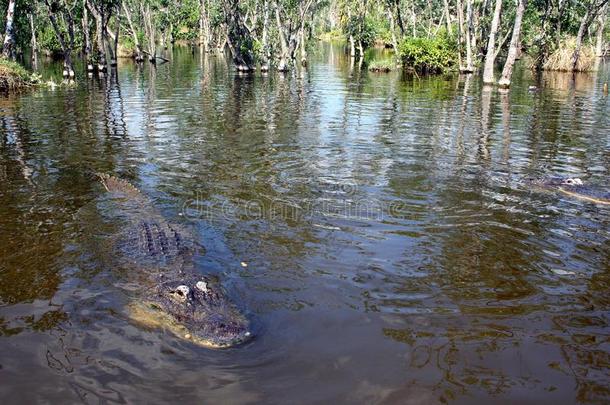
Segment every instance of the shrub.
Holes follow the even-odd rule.
[[[399,46],[399,55],[405,67],[410,68],[418,72],[425,73],[441,73],[455,66],[457,54],[449,38],[444,35],[440,35],[434,38],[407,38],[402,41]]]

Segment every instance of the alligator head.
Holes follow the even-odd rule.
[[[535,185],[541,187],[562,187],[568,186],[566,187],[582,186],[584,185],[583,181],[579,178],[550,177],[539,179],[529,179],[528,184]]]
[[[539,179],[530,179],[525,183],[528,185],[538,189],[550,191],[556,191],[568,196],[581,200],[606,205],[610,205],[610,192],[608,192],[607,188],[599,185],[590,185],[586,184],[579,178],[551,177]]]
[[[208,277],[193,279],[161,282],[154,293],[149,296],[146,303],[147,312],[144,316],[142,311],[137,315],[132,317],[139,322],[168,329],[178,336],[203,346],[215,348],[224,348],[234,346],[249,340],[252,336],[247,319],[228,299],[218,284]]]

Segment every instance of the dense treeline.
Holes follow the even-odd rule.
[[[499,58],[505,61],[499,84],[509,86],[513,63],[525,52],[532,56],[532,67],[538,69],[591,70],[591,59],[605,52],[605,25],[608,14],[607,0],[274,0],[0,0],[0,4],[6,12],[1,25],[4,35],[2,54],[6,58],[14,58],[30,48],[34,57],[40,52],[62,58],[65,76],[74,77],[73,55],[83,56],[88,70],[102,71],[115,64],[119,56],[133,57],[138,63],[164,61],[162,49],[170,43],[181,40],[208,52],[229,51],[237,69],[246,71],[256,69],[286,71],[298,64],[307,64],[307,46],[315,37],[340,38],[346,40],[346,52],[356,58],[362,58],[366,49],[376,44],[393,48],[406,67],[421,71],[434,72],[452,68],[467,72],[482,69],[485,82],[495,83],[494,66]]]

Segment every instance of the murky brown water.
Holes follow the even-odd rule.
[[[605,188],[610,174],[610,101],[601,91],[610,71],[606,66],[595,76],[544,75],[540,92],[527,92],[536,81],[527,70],[519,71],[511,95],[482,91],[478,78],[439,77],[416,80],[396,74],[379,75],[353,69],[339,49],[323,45],[307,70],[289,78],[235,75],[222,59],[175,50],[172,63],[139,70],[127,62],[107,81],[85,81],[76,89],[45,90],[0,99],[0,395],[5,403],[53,402],[300,403],[466,403],[476,401],[539,403],[608,402],[610,398],[610,208],[528,189],[523,177],[552,175],[577,176]],[[220,275],[236,303],[247,309],[258,335],[253,342],[235,349],[216,351],[199,348],[160,331],[143,329],[127,321],[125,308],[138,277],[108,253],[116,221],[91,173],[99,170],[132,179],[169,219],[192,228],[207,252],[199,261],[201,271]]]

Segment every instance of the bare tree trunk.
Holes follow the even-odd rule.
[[[84,42],[83,45],[83,49],[85,57],[86,68],[88,72],[92,72],[94,70],[92,58],[92,51],[90,35],[90,29],[88,15],[88,11],[86,5],[86,0],[82,0],[83,7],[82,26]]]
[[[396,54],[398,51],[398,43],[395,31],[395,27],[394,20],[395,20],[394,15],[390,6],[387,7],[388,18],[390,25],[390,29],[392,44],[393,49]]]
[[[590,9],[587,10],[581,21],[578,32],[576,38],[576,42],[574,51],[572,55],[572,61],[571,59],[572,66],[572,70],[576,71],[578,67],[578,62],[580,57],[580,53],[582,45],[583,36],[588,27],[591,14]]]
[[[34,17],[33,13],[29,13],[28,16],[30,26],[31,34],[31,41],[30,41],[32,52],[32,58],[35,58],[35,56],[38,52],[38,46],[34,21]]]
[[[306,66],[307,62],[307,58],[306,45],[304,27],[301,27],[299,34],[299,42],[301,61],[302,66]]]
[[[109,39],[109,35],[110,29],[108,27],[112,12],[111,8],[107,10],[103,9],[102,18],[103,24],[103,31],[102,31],[105,49],[106,49],[110,57],[110,63],[113,67],[113,60],[116,65],[116,55],[113,47]]]
[[[206,0],[200,0],[200,26],[199,41],[199,45],[203,47],[204,52],[209,52],[210,40],[210,25],[208,5]]]
[[[464,21],[463,4],[461,0],[456,0],[456,4],[458,21],[458,34],[457,38],[458,52],[458,64],[460,72],[465,70],[462,64],[462,60],[464,37]]]
[[[107,69],[106,63],[105,34],[104,12],[103,8],[99,10],[96,7],[90,0],[86,0],[87,7],[93,16],[96,22],[96,44],[98,71],[103,72]]]
[[[395,0],[394,2],[395,6],[397,23],[401,32],[401,36],[402,34],[404,37],[405,31],[404,23],[403,21],[400,7],[399,0]]]
[[[523,16],[526,4],[526,0],[518,0],[518,3],[515,18],[508,55],[504,65],[501,78],[499,82],[500,87],[506,88],[510,87],[512,73],[514,64],[517,58],[520,41],[520,34]]]
[[[120,4],[117,8],[116,20],[116,24],[114,40],[114,58],[111,62],[111,66],[115,66],[117,65],[118,53],[118,43],[120,31],[120,23],[121,9]]]
[[[126,17],[130,31],[131,31],[132,36],[136,50],[135,58],[136,62],[141,62],[143,59],[141,46],[138,38],[137,31],[135,30],[133,22],[131,18],[131,14],[128,7],[127,8],[126,2],[122,2],[122,7]]]
[[[605,27],[607,6],[604,6],[598,17],[598,22],[596,40],[596,56],[600,57],[604,57],[604,38],[603,36]]]
[[[271,56],[268,41],[268,35],[269,13],[269,0],[264,0],[264,7],[263,5],[264,10],[263,23],[262,44],[263,60],[261,66],[261,71],[266,72],[269,70],[269,61]]]
[[[66,39],[59,28],[56,17],[54,13],[54,7],[49,2],[49,0],[44,0],[48,10],[48,15],[53,29],[62,49],[62,51],[64,58],[64,63],[63,76],[73,78],[75,77],[71,56],[72,48],[74,41],[73,29],[71,16],[69,15],[68,27],[70,43],[67,43]]]
[[[412,37],[416,37],[417,36],[416,29],[416,19],[415,6],[414,2],[412,2],[411,7],[411,14],[412,32]]]
[[[148,55],[149,62],[155,66],[158,58],[166,62],[168,61],[167,59],[157,55],[157,31],[155,26],[150,8],[150,3],[145,6],[141,3],[141,11],[143,18],[145,34],[147,39],[147,45],[148,51],[142,51]]]
[[[572,70],[575,71],[578,69],[578,63],[582,46],[582,43],[585,32],[587,31],[590,24],[596,17],[600,11],[600,10],[605,9],[605,5],[607,4],[608,0],[603,0],[599,3],[593,2],[587,10],[581,21],[580,27],[576,37],[576,43],[574,51],[572,57]]]
[[[557,47],[559,48],[561,45],[561,37],[562,19],[563,7],[565,3],[565,0],[558,0],[557,11],[556,26],[556,30],[555,34],[557,38]]]
[[[8,58],[12,57],[14,50],[14,22],[15,0],[9,0],[6,19],[5,34],[3,44],[2,55],[4,58]]]
[[[451,19],[450,11],[449,10],[449,5],[448,0],[444,0],[444,10],[446,21],[447,32],[450,36],[452,34]]]
[[[474,70],[472,50],[472,39],[473,25],[472,18],[473,14],[472,9],[472,0],[467,0],[467,10],[466,21],[467,25],[466,40],[466,67],[464,70],[465,73],[472,73]]]
[[[274,3],[275,8],[276,22],[278,31],[280,46],[280,50],[279,61],[277,69],[282,72],[289,70],[288,64],[289,52],[289,48],[285,36],[283,24],[281,23],[280,11],[276,0]]]
[[[227,41],[232,51],[234,64],[239,71],[249,71],[253,70],[254,59],[251,48],[253,39],[245,25],[241,13],[238,0],[223,1],[223,8],[227,30]]]
[[[495,39],[499,28],[500,12],[501,12],[502,0],[496,0],[495,4],[494,15],[492,21],[491,29],[489,35],[488,45],[487,50],[485,61],[483,77],[483,82],[487,84],[495,83],[494,73],[495,53]]]

